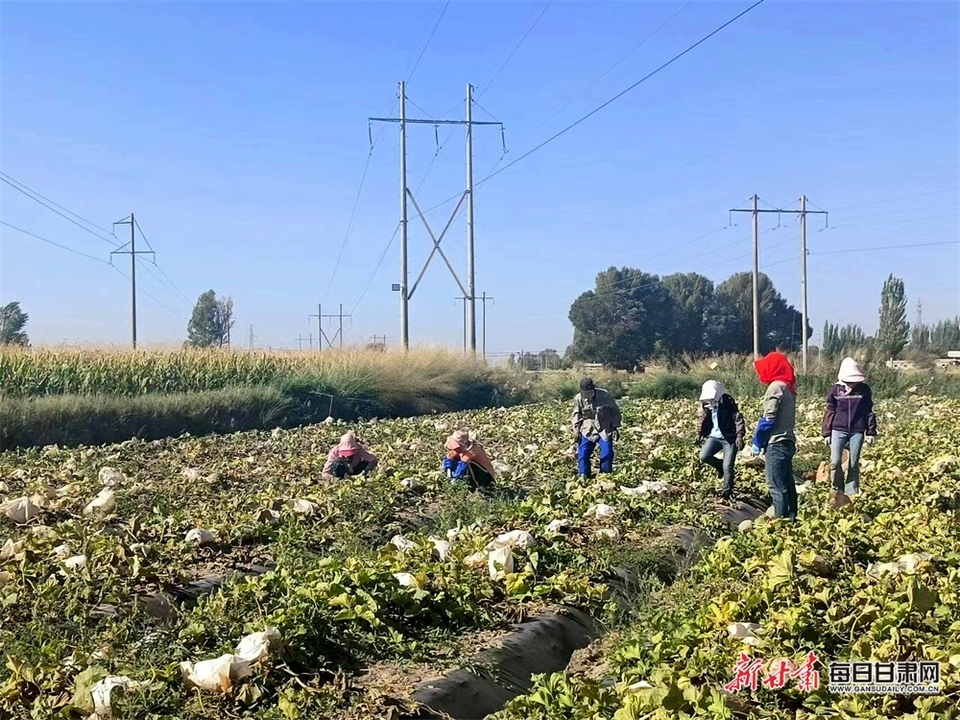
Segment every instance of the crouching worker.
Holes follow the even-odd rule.
[[[443,462],[443,468],[447,475],[452,481],[468,483],[473,489],[490,487],[494,484],[495,470],[481,443],[471,440],[466,430],[458,430],[447,439],[445,445],[446,455]]]
[[[753,451],[756,456],[763,450],[765,454],[765,473],[776,517],[796,521],[798,509],[798,495],[793,474],[792,462],[796,451],[796,439],[795,432],[797,393],[795,373],[786,356],[779,352],[772,352],[754,362],[759,381],[767,387],[763,400],[762,416],[757,425],[753,439]]]
[[[703,384],[700,399],[700,409],[698,421],[698,444],[702,442],[699,461],[714,468],[718,476],[724,480],[720,496],[727,500],[732,496],[734,485],[736,453],[744,448],[746,428],[743,417],[734,398],[728,393],[724,385],[718,381],[710,380]],[[722,461],[715,457],[720,450],[724,451]]]
[[[322,472],[322,479],[327,480],[343,479],[348,476],[355,476],[375,468],[378,461],[375,455],[368,451],[357,439],[353,431],[349,431],[341,437],[340,443],[330,450]]]
[[[614,443],[619,437],[619,428],[622,418],[621,412],[616,402],[608,391],[596,388],[592,379],[588,377],[583,379],[580,384],[580,392],[575,396],[572,423],[577,439],[578,472],[581,477],[593,477],[591,460],[594,449],[599,445],[599,473],[609,473],[613,472]]]

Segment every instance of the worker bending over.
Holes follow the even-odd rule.
[[[619,428],[622,418],[621,412],[616,402],[608,391],[596,388],[592,378],[587,377],[580,382],[580,391],[574,398],[572,422],[577,441],[578,470],[581,477],[593,478],[591,460],[594,449],[599,445],[599,468],[601,473],[611,473],[613,469],[614,451],[614,442],[619,439]]]

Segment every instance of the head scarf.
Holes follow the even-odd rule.
[[[494,468],[482,445],[478,442],[470,440],[468,431],[464,430],[458,430],[449,436],[445,444],[445,449],[451,452],[455,452],[460,454],[462,458],[469,462],[475,462],[492,476],[495,474]]]
[[[337,447],[337,454],[343,457],[351,457],[356,454],[360,448],[360,444],[357,440],[353,431],[349,431],[343,435]]]
[[[757,374],[761,383],[768,385],[776,381],[785,382],[793,394],[797,394],[795,373],[787,357],[782,353],[775,351],[754,361]]]
[[[841,363],[838,375],[838,381],[846,385],[854,385],[865,381],[865,376],[859,364],[852,357],[845,357]]]
[[[703,403],[712,404],[718,404],[723,395],[727,392],[725,386],[720,381],[714,380],[709,380],[703,384],[699,400]]]

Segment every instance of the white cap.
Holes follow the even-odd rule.
[[[845,357],[841,363],[838,375],[838,379],[841,383],[850,384],[855,384],[865,381],[865,376],[857,361],[850,357]]]
[[[700,402],[704,402],[713,401],[718,402],[725,393],[726,395],[726,388],[721,382],[714,380],[709,380],[703,384],[700,396]]]

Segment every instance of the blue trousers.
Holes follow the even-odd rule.
[[[445,457],[443,461],[443,469],[452,480],[468,481],[471,486],[478,487],[483,487],[493,485],[493,480],[487,471],[478,465],[469,463],[463,460],[455,460]]]
[[[831,450],[830,469],[833,489],[852,495],[859,493],[859,466],[861,453],[864,442],[864,433],[852,433],[833,430],[831,434]],[[845,483],[842,468],[842,452],[845,447],[849,447],[849,464]]]
[[[595,442],[581,435],[578,448],[578,457],[579,475],[588,477],[592,475],[591,468],[591,459],[594,449],[599,445],[599,457],[600,473],[611,473],[614,457],[613,441],[609,438],[605,440],[601,437]]]
[[[798,510],[798,497],[792,467],[792,461],[796,451],[796,447],[793,441],[788,440],[769,444],[765,451],[765,473],[775,512],[776,518],[787,518],[796,521]]]

